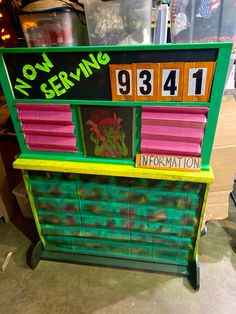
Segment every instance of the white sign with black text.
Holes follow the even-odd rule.
[[[199,171],[201,168],[201,158],[196,157],[184,156],[174,156],[162,155],[142,154],[137,154],[136,157],[136,167],[148,168],[161,169],[159,168],[165,169],[176,170],[195,171]]]

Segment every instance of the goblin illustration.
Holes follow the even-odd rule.
[[[92,120],[89,120],[85,123],[90,127],[91,134],[90,135],[90,141],[95,144],[94,152],[96,156],[103,157],[116,157],[120,158],[128,155],[128,149],[125,143],[125,133],[121,129],[121,125],[122,119],[118,117],[114,112],[113,117],[109,117],[103,119],[97,123],[93,122]]]

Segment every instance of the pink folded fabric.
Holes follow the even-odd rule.
[[[65,137],[73,136],[74,134],[74,125],[72,124],[68,125],[42,124],[29,124],[25,123],[22,127],[22,132],[23,130],[25,134],[30,135],[37,135],[37,134],[53,136],[67,136]]]
[[[164,154],[171,155],[190,156],[199,157],[201,153],[201,147],[199,144],[195,143],[180,142],[170,141],[165,141],[153,140],[144,139],[142,142],[141,153]]]
[[[210,108],[204,107],[165,107],[167,106],[159,107],[160,106],[153,107],[143,106],[142,111],[141,138],[141,153],[162,154],[170,155],[191,156],[197,157],[201,156],[201,146],[204,136],[204,131],[207,121],[207,114]]]
[[[202,140],[204,135],[204,130],[199,128],[176,127],[175,127],[163,125],[147,125],[143,124],[141,131],[143,140],[144,139],[164,140],[169,141],[173,141],[192,142],[201,143]]]
[[[77,152],[76,142],[76,138],[74,134],[74,124],[72,120],[72,114],[70,105],[46,104],[18,104],[16,106],[18,110],[18,118],[22,124],[21,130],[25,136],[25,142],[30,150],[62,152]]]

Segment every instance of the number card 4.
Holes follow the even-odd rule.
[[[110,80],[112,95],[112,100],[135,100],[135,87],[133,77],[133,65],[131,64],[115,64],[113,65],[109,65],[110,75]]]
[[[160,93],[158,100],[165,101],[182,101],[183,97],[183,74],[184,64],[182,63],[161,63],[160,66],[160,70],[159,91],[159,95]]]
[[[209,101],[212,83],[215,65],[215,62],[197,62],[193,63],[185,63],[184,72],[184,80],[183,97],[183,101],[190,101],[205,102]]]

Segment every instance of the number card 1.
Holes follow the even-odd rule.
[[[133,64],[134,68],[135,94],[135,100],[148,101],[156,101],[158,97],[158,90],[159,68],[159,64],[151,63],[141,63],[137,64]]]
[[[112,100],[134,100],[135,98],[135,87],[133,77],[133,65],[131,64],[115,64],[113,65],[109,65],[110,76],[110,80],[112,95]]]
[[[190,101],[205,102],[209,101],[212,84],[213,77],[215,66],[215,62],[196,62],[194,63],[185,63],[184,72],[184,82],[183,97],[183,101]]]
[[[182,101],[183,95],[183,81],[184,63],[176,62],[178,63],[161,63],[160,66],[160,70],[159,91],[159,99],[157,100],[166,101]]]

